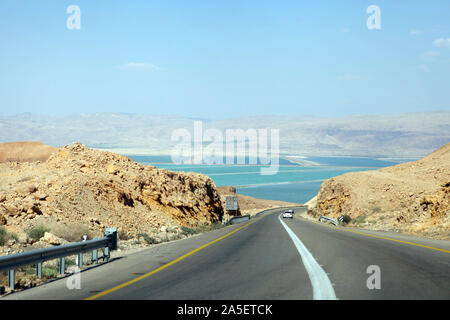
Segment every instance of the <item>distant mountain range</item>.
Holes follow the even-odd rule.
[[[345,116],[337,118],[325,118],[309,116],[283,116],[271,115],[218,120],[203,120],[203,129],[214,128],[220,130],[225,137],[225,129],[279,129],[280,143],[280,153],[286,155],[317,156],[372,156],[417,157],[425,155],[442,146],[450,141],[450,110],[424,113],[411,113],[396,115],[372,116]],[[25,113],[11,116],[0,116],[0,142],[27,141],[40,141],[52,146],[64,146],[76,141],[93,148],[106,149],[125,154],[169,154],[176,143],[170,140],[174,130],[184,128],[193,133],[195,119],[176,116],[168,116],[118,113],[104,113],[82,114],[57,117]]]

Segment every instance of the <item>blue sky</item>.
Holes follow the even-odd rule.
[[[27,112],[54,115],[100,112],[116,112],[176,115],[199,118],[225,118],[268,114],[332,116],[356,114],[392,114],[450,109],[450,1],[363,0],[319,1],[111,1],[44,1],[2,0],[0,4],[0,114],[5,115]],[[366,26],[368,5],[379,5],[381,12],[381,30],[369,30]],[[81,10],[81,30],[69,30],[66,25],[68,5],[78,5]]]

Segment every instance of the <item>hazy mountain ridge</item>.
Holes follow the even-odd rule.
[[[406,157],[411,156],[421,156],[429,153],[450,141],[450,111],[439,111],[424,113],[412,113],[388,116],[349,116],[337,118],[322,118],[310,116],[260,116],[231,119],[203,121],[203,130],[210,128],[217,128],[224,134],[226,129],[251,129],[271,128],[280,130],[280,153],[299,155],[346,155],[377,156],[381,155]],[[78,141],[95,148],[116,149],[152,154],[170,154],[173,145],[178,142],[171,142],[171,135],[174,130],[184,128],[193,133],[194,119],[172,116],[115,113],[97,113],[55,117],[27,113],[10,116],[0,116],[0,142],[25,141],[40,141],[53,146],[63,146]]]

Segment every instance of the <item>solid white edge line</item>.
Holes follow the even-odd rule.
[[[302,261],[309,276],[312,285],[313,291],[313,300],[337,300],[333,287],[327,275],[317,262],[312,255],[300,240],[290,228],[282,221],[281,214],[279,216],[279,220],[293,241],[301,257]]]

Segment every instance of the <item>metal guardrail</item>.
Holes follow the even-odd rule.
[[[100,259],[108,261],[110,257],[110,250],[117,250],[117,228],[107,228],[104,234],[105,236],[101,238],[74,243],[66,245],[49,248],[39,249],[21,253],[13,254],[5,256],[0,256],[0,272],[7,270],[8,272],[8,286],[12,289],[14,289],[15,279],[15,268],[27,265],[36,265],[36,276],[42,279],[42,264],[43,262],[59,258],[59,274],[65,274],[65,257],[74,255],[78,255],[78,266],[81,270],[83,263],[83,254],[92,250],[92,256],[91,261],[96,263]],[[103,255],[99,257],[97,249],[103,248]]]
[[[260,216],[261,215],[262,215],[268,211],[270,210],[274,210],[272,209],[267,209],[265,210],[264,210],[255,214],[254,218],[255,216],[255,218]]]
[[[322,222],[323,220],[331,222],[333,225],[338,226],[339,224],[337,220],[329,217],[323,216],[322,215],[319,219],[319,222]]]
[[[230,224],[236,224],[241,222],[250,220],[251,218],[252,217],[248,214],[244,216],[241,216],[233,217],[227,222]]]

